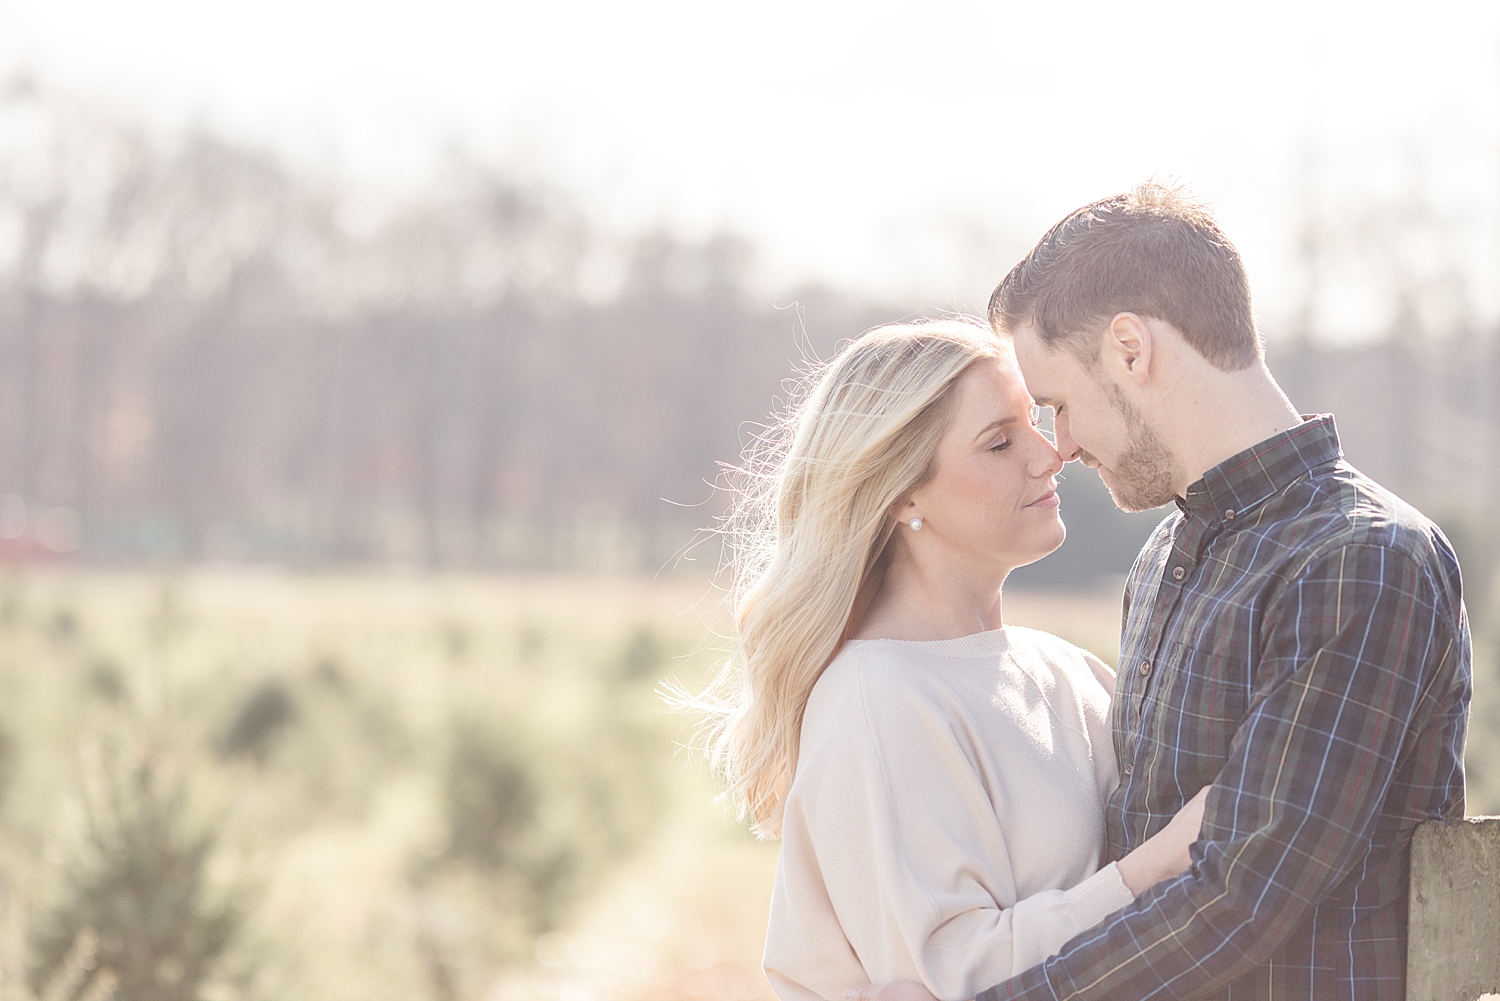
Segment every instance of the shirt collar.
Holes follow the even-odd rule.
[[[1178,499],[1178,505],[1185,515],[1196,516],[1211,522],[1223,521],[1231,523],[1312,470],[1339,460],[1343,454],[1332,415],[1303,415],[1303,423],[1240,452],[1214,467],[1187,488],[1186,497]]]

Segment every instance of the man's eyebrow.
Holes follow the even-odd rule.
[[[1018,418],[1014,416],[1010,416],[996,420],[987,425],[974,436],[976,441],[977,440],[992,431],[1017,422]]]
[[[1044,395],[1037,395],[1033,397],[1034,403],[1038,406],[1052,406],[1053,402],[1052,398]]]

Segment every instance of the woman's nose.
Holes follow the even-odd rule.
[[[1033,475],[1039,478],[1054,475],[1063,468],[1065,461],[1059,451],[1047,437],[1038,430],[1035,434],[1036,448],[1031,464]]]

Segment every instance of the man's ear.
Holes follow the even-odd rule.
[[[1144,318],[1132,312],[1120,312],[1111,320],[1105,332],[1103,349],[1106,357],[1110,358],[1124,376],[1139,385],[1144,385],[1149,381],[1153,347],[1152,333]]]

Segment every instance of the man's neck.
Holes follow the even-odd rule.
[[[1259,362],[1245,370],[1231,373],[1219,373],[1195,386],[1193,391],[1182,395],[1175,418],[1171,444],[1178,467],[1175,488],[1179,496],[1185,496],[1187,487],[1199,479],[1209,470],[1242,451],[1299,425],[1301,417],[1264,365]]]

